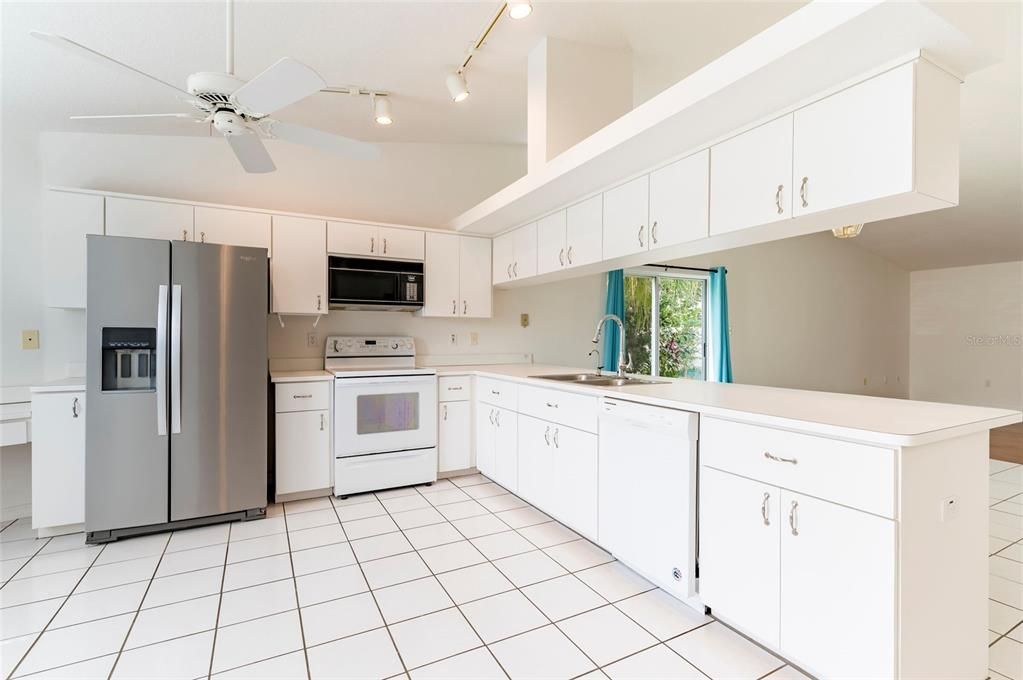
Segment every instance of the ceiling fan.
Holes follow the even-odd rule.
[[[276,168],[262,141],[264,137],[297,143],[362,160],[377,159],[381,153],[376,145],[342,136],[274,119],[271,114],[326,88],[327,84],[312,68],[288,57],[283,58],[247,82],[234,75],[233,34],[233,3],[227,0],[227,50],[226,73],[202,72],[191,74],[188,78],[185,90],[65,37],[36,31],[30,32],[34,37],[94,61],[127,70],[161,85],[171,91],[180,101],[193,107],[196,112],[81,116],[70,116],[75,119],[180,118],[210,124],[224,136],[245,171],[251,173],[273,172]]]

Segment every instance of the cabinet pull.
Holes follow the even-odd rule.
[[[322,307],[322,302],[321,295],[317,295],[317,310],[320,311]]]
[[[550,439],[550,426],[547,426],[545,430],[544,437],[546,444],[549,446],[551,442]]]
[[[375,237],[371,237],[370,244],[370,253],[374,253],[375,251]]]
[[[510,262],[507,267],[507,278],[510,279],[512,278],[512,265]]]
[[[770,526],[769,511],[769,501],[770,495],[768,492],[764,492],[761,510],[764,526]]]
[[[559,263],[562,268],[565,264],[564,256],[565,254],[565,250],[563,247],[559,252]]]
[[[183,241],[187,241],[188,239],[188,231],[187,229],[183,229],[183,234],[182,239]]]
[[[573,247],[569,246],[566,253],[569,266],[573,264],[572,253]]]
[[[489,416],[490,423],[493,425],[495,424],[494,415],[495,412],[494,409],[491,409]]]
[[[466,315],[467,313],[467,301],[465,300],[463,300],[463,315]]]
[[[450,391],[461,391],[463,387],[459,386],[454,386],[447,389]]]
[[[448,418],[448,408],[446,404],[445,403],[443,410],[443,419],[445,422]]]
[[[206,236],[204,231],[203,231],[201,232],[200,233],[201,239],[201,243],[206,243]]]
[[[644,246],[643,233],[646,225],[640,225],[637,235],[639,246],[642,247]]]
[[[383,254],[387,254],[387,239],[383,237],[382,241],[383,249]]]
[[[325,414],[320,413],[320,431],[324,431],[325,427]]]
[[[797,511],[798,505],[798,501],[792,501],[789,516],[789,520],[792,536],[798,536],[799,534],[797,526],[798,520]]]
[[[516,279],[518,277],[517,268],[517,261],[515,261],[512,266],[512,269],[513,275]]]
[[[808,177],[804,176],[801,181],[800,191],[800,195],[802,207],[808,207],[807,194]]]
[[[782,201],[783,185],[779,184],[776,191],[775,200],[778,215],[779,214],[783,214],[784,210],[783,211]]]
[[[294,396],[293,394],[293,399],[305,399],[312,398],[313,394],[295,394]]]
[[[559,407],[558,403],[554,402],[555,403],[550,402],[546,402],[546,406],[549,408],[555,408],[555,409]]]
[[[79,398],[75,397],[72,403],[72,412],[73,418],[79,418]]]
[[[656,220],[652,223],[650,235],[652,242],[655,246],[658,242],[657,235],[657,229],[658,223]]]
[[[457,312],[457,302],[454,298],[452,301],[452,313],[454,316]]]
[[[501,392],[496,390],[491,389],[491,394],[495,396],[500,396]]]
[[[559,444],[558,437],[560,429],[561,428],[555,428],[553,435],[553,441],[555,448],[559,448]]]
[[[500,410],[496,410],[495,413],[495,423],[499,428],[500,426]]]
[[[798,464],[798,460],[795,458],[787,458],[776,456],[768,452],[764,452],[764,456],[765,458],[776,462],[789,463],[794,465]]]

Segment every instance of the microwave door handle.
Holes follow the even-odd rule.
[[[156,373],[157,435],[162,436],[167,435],[167,374],[167,319],[168,285],[159,285],[158,290],[156,349],[155,353]],[[118,361],[118,371],[120,370]]]
[[[173,285],[171,299],[171,331],[170,335],[171,349],[171,434],[181,434],[181,299],[181,285]]]

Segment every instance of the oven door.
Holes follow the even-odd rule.
[[[341,457],[429,448],[435,447],[437,442],[437,379],[435,375],[418,376],[394,376],[339,378],[335,380],[334,421],[335,457]]]

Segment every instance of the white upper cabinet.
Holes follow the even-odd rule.
[[[566,231],[566,268],[599,262],[602,258],[603,200],[599,194],[567,208]]]
[[[537,223],[533,223],[524,226],[502,235],[493,240],[493,283],[497,284],[516,279],[529,277],[537,275],[538,243],[537,245],[538,234]]]
[[[173,240],[190,240],[194,225],[194,208],[190,205],[114,197],[106,197],[105,233],[108,235]]]
[[[43,245],[46,256],[45,298],[47,307],[86,308],[86,236],[90,234],[103,234],[104,224],[104,200],[103,196],[49,190],[44,208],[44,234]]]
[[[566,264],[566,211],[562,210],[540,219],[537,225],[537,267],[539,275],[563,269]]]
[[[269,214],[196,206],[194,216],[194,228],[191,240],[207,243],[265,248],[270,256],[271,238],[271,218]]]
[[[709,225],[709,185],[710,177],[709,162],[710,150],[704,150],[650,173],[649,190],[650,229],[649,248],[653,249],[688,242],[707,237]]]
[[[512,265],[514,260],[515,244],[515,240],[516,236],[515,232],[509,232],[495,238],[492,243],[493,273],[492,280],[494,284],[502,283],[512,279]]]
[[[465,317],[488,318],[492,316],[491,253],[491,239],[465,236],[460,236],[459,241],[459,280],[460,314]]]
[[[327,249],[329,253],[365,257],[414,260],[422,261],[425,256],[425,247],[424,232],[413,229],[394,228],[354,222],[328,221]]]
[[[793,116],[789,114],[713,146],[710,151],[710,235],[720,234],[790,218],[792,214],[792,162]]]
[[[649,235],[648,223],[649,191],[649,176],[643,176],[609,190],[603,194],[603,257],[607,259],[647,251]]]
[[[326,224],[324,220],[274,215],[272,222],[271,295],[272,299],[271,312],[281,314],[326,314],[328,309],[327,288]]]

